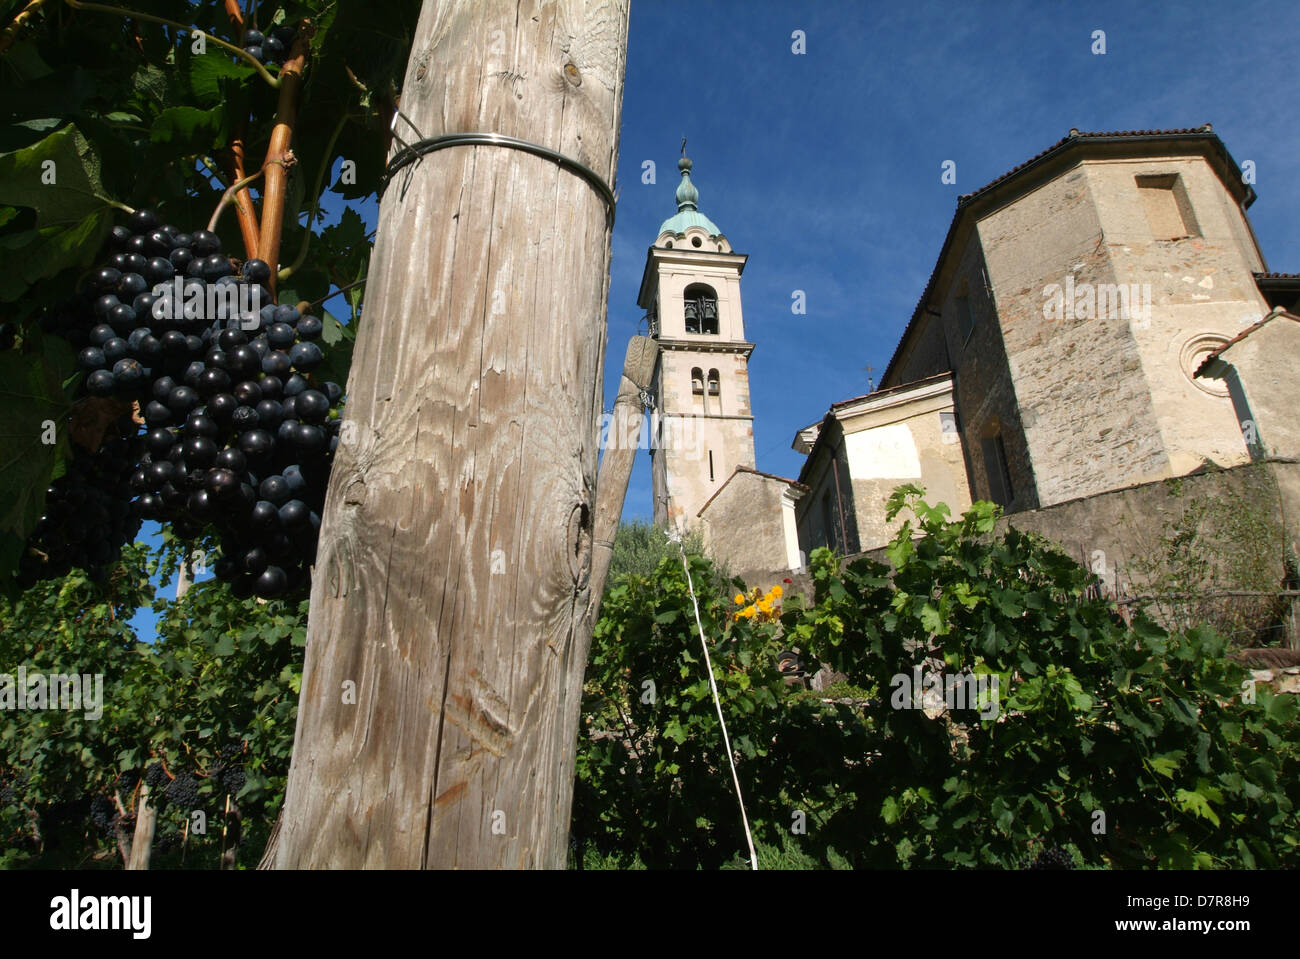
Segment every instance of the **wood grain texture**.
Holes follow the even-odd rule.
[[[593,552],[590,595],[592,624],[597,621],[604,587],[612,559],[613,546],[643,428],[644,408],[640,396],[641,390],[650,384],[658,354],[657,343],[648,336],[635,336],[630,340],[599,469],[593,536]]]
[[[382,200],[362,323],[349,380],[343,435],[328,491],[314,581],[298,726],[277,853],[278,868],[561,868],[565,862],[582,678],[590,643],[589,583],[598,414],[601,408],[610,235],[605,204],[588,183],[544,159],[499,146],[441,149],[399,173]],[[458,132],[499,132],[551,146],[614,182],[627,31],[627,0],[527,2],[428,0],[421,13],[400,104],[425,137]],[[343,702],[346,684],[355,684],[355,705]]]

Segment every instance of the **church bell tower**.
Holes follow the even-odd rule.
[[[678,211],[663,223],[649,251],[637,303],[649,316],[651,334],[658,342],[658,357],[653,380],[655,440],[651,448],[655,523],[683,528],[693,523],[702,507],[739,466],[756,466],[748,380],[748,359],[755,346],[745,338],[739,281],[748,256],[734,253],[725,235],[698,207],[699,192],[691,180],[692,161],[684,155],[678,164],[681,177],[675,196]]]

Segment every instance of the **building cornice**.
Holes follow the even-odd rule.
[[[660,264],[696,269],[703,267],[713,267],[720,273],[734,272],[737,277],[741,276],[748,258],[747,254],[674,248],[668,249],[652,245],[648,250],[646,262],[637,302],[641,308],[648,310]]]
[[[729,353],[749,357],[752,353],[756,344],[742,341],[724,341],[718,342],[707,339],[685,339],[661,337],[656,339],[662,351],[694,352],[701,353]]]

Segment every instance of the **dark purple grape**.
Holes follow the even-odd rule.
[[[132,234],[143,234],[151,232],[159,227],[159,220],[153,211],[146,209],[137,209],[127,218]]]
[[[290,497],[289,485],[282,475],[273,475],[262,480],[258,491],[262,499],[270,502],[278,506],[286,502]]]
[[[326,442],[325,434],[317,425],[299,424],[295,430],[294,443],[302,454],[309,454],[319,452],[325,448]]]
[[[191,246],[197,256],[206,257],[218,253],[221,247],[220,239],[212,232],[205,230],[198,230],[193,233]]]
[[[278,529],[279,525],[279,511],[276,505],[268,501],[263,500],[255,503],[251,513],[250,520],[254,528],[268,531]]]
[[[117,287],[117,291],[120,297],[127,299],[132,299],[138,294],[148,291],[150,287],[144,277],[137,272],[123,273],[122,278]]]
[[[256,258],[245,261],[241,271],[243,277],[252,283],[263,284],[269,282],[271,275],[271,267],[264,261]]]
[[[297,343],[290,351],[290,359],[294,368],[300,372],[309,373],[321,365],[324,359],[322,351],[315,343]]]
[[[251,459],[268,456],[275,450],[275,441],[269,432],[259,429],[255,429],[244,433],[240,436],[238,444],[240,450]]]
[[[99,370],[105,367],[107,360],[104,350],[97,346],[88,346],[80,351],[78,355],[78,366],[85,370]]]
[[[86,390],[91,396],[102,397],[111,395],[115,391],[116,383],[113,375],[109,370],[99,369],[90,373],[86,381]]]
[[[263,399],[262,392],[256,381],[246,380],[237,384],[232,391],[234,396],[244,405],[254,406]]]
[[[145,438],[146,447],[150,453],[156,456],[166,456],[175,442],[176,438],[170,431],[164,428],[153,428],[148,431]]]
[[[304,316],[297,323],[296,328],[299,338],[306,341],[315,340],[321,336],[323,331],[323,324],[319,318],[312,316]]]
[[[220,425],[231,425],[233,415],[241,405],[235,397],[228,393],[219,393],[210,397],[207,403],[207,415]]]
[[[207,469],[214,465],[219,450],[216,443],[206,436],[195,436],[186,440],[184,444],[184,454],[186,461],[192,468]]]
[[[116,382],[120,387],[128,388],[137,386],[144,382],[145,370],[137,360],[129,358],[123,358],[115,362],[113,369],[113,375]]]
[[[306,423],[319,423],[324,420],[330,410],[330,403],[325,394],[313,389],[308,389],[299,394],[295,399],[295,415]]]
[[[225,276],[230,275],[232,271],[230,262],[228,257],[217,253],[206,257],[202,264],[202,275],[204,279],[212,283]]]
[[[282,595],[287,589],[287,578],[284,570],[278,566],[268,565],[258,577],[255,586],[255,591],[258,596],[265,599],[272,599]]]
[[[175,274],[175,266],[170,260],[159,257],[154,257],[148,261],[144,269],[144,278],[151,288],[156,285],[170,280]]]
[[[207,396],[216,393],[223,393],[231,387],[231,377],[225,370],[217,368],[206,368],[199,378],[198,389]]]
[[[264,399],[256,405],[260,424],[268,430],[277,429],[283,418],[283,411],[280,403],[274,400]]]
[[[120,284],[123,275],[120,270],[110,267],[99,269],[92,278],[93,285],[101,291],[112,291]]]
[[[174,388],[168,397],[167,404],[170,411],[179,418],[186,415],[200,403],[200,397],[196,390],[185,385]]]
[[[255,575],[265,570],[269,561],[266,549],[261,546],[254,546],[243,553],[240,562],[242,569],[247,573]]]
[[[241,433],[256,429],[260,424],[260,417],[255,407],[240,404],[231,415],[231,425]]]
[[[266,374],[276,376],[277,378],[286,376],[290,373],[292,366],[289,356],[285,352],[277,350],[268,354],[262,359],[261,369]]]

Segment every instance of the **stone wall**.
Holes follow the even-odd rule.
[[[716,561],[725,564],[731,571],[775,569],[787,567],[787,545],[782,497],[791,484],[747,469],[733,474],[724,487],[708,504],[699,520],[707,553]]]

